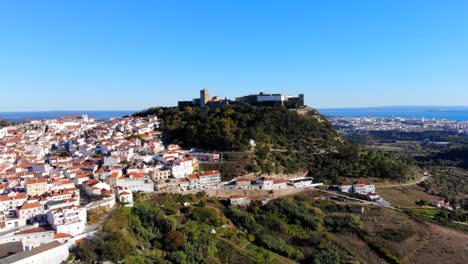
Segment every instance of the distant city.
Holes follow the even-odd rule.
[[[343,134],[350,134],[368,131],[388,131],[411,132],[438,131],[450,132],[468,136],[468,121],[456,121],[444,119],[429,118],[411,118],[389,117],[328,117],[331,123]]]

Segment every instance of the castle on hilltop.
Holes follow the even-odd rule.
[[[242,103],[246,103],[254,105],[274,106],[279,107],[285,107],[290,109],[294,108],[296,109],[305,107],[304,98],[304,94],[299,94],[299,96],[295,97],[285,94],[268,94],[261,92],[258,94],[253,94],[240,97],[237,97],[235,101],[230,100],[226,98],[222,99],[218,96],[210,97],[208,89],[204,89],[200,91],[200,98],[196,98],[191,101],[178,101],[178,108],[184,108],[188,106],[193,107],[199,107],[204,110],[207,106],[212,107],[218,107],[224,105],[228,105]]]

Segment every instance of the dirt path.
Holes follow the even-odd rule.
[[[377,184],[376,188],[385,188],[400,187],[416,185],[417,184],[424,181],[430,177],[431,176],[423,176],[423,177],[418,180],[418,181],[406,183],[398,184],[385,185],[379,186]]]

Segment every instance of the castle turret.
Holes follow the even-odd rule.
[[[200,91],[200,108],[205,110],[207,102],[211,101],[211,96],[210,98],[209,91],[206,89],[204,89]]]

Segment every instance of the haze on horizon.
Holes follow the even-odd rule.
[[[306,94],[306,104],[318,108],[418,105],[468,106],[468,2],[463,0],[443,1],[416,0],[412,1],[291,1],[141,1],[136,2],[96,1],[19,1],[0,1],[0,92],[2,101],[0,111],[86,110],[111,110],[142,109],[158,105],[176,105],[178,100],[189,100],[198,96],[200,89],[207,88],[211,94],[229,98],[262,91],[271,93]]]

